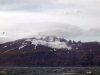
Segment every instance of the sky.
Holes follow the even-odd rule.
[[[52,35],[60,37],[63,37],[67,39],[70,39],[78,41],[78,40],[85,41],[100,41],[99,36],[100,38],[100,0],[0,0],[0,38],[4,38],[4,37],[8,40],[14,40],[27,37],[32,36],[39,34],[46,35]],[[5,31],[5,35],[1,34]]]

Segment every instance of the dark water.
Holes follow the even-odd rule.
[[[100,67],[0,67],[0,75],[100,75]]]

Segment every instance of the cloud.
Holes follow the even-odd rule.
[[[79,41],[77,40],[81,40],[86,42],[95,41],[99,41],[100,43],[100,27],[93,27],[95,28],[91,28],[89,29],[84,31],[84,33],[80,36],[72,38],[74,37],[69,38],[72,39]]]
[[[43,13],[42,12],[50,13],[54,14],[52,13],[67,15],[73,15],[77,16],[76,15],[80,16],[84,18],[88,18],[87,17],[100,19],[100,13],[99,15],[100,11],[99,9],[100,5],[100,0],[0,0],[0,11],[28,11],[35,12],[39,12]]]
[[[67,38],[72,37],[80,36],[82,33],[82,29],[79,27],[71,25],[59,23],[49,22],[42,22],[38,23],[22,23],[14,27],[14,26],[9,27],[11,28],[6,28],[6,30],[2,29],[6,32],[6,36],[8,36],[10,38],[14,37],[12,38],[14,39],[18,39],[27,37],[31,35],[38,35],[36,34],[49,35],[54,36]]]
[[[39,32],[43,32],[46,28],[48,30],[50,27],[47,26],[52,26],[56,28],[57,29],[50,29],[52,30],[52,34],[54,32],[58,32],[59,34],[63,34],[64,32],[68,32],[65,34],[69,37],[72,37],[80,35],[79,31],[83,30],[85,31],[84,34],[82,34],[80,38],[84,40],[83,36],[84,37],[88,37],[93,39],[95,39],[91,37],[96,37],[97,39],[97,34],[99,38],[99,28],[98,28],[100,25],[100,9],[99,11],[100,4],[100,0],[0,0],[0,32],[2,33],[4,30],[7,34],[7,36],[14,37],[12,36],[20,37],[24,37],[26,35],[34,34]],[[72,25],[76,27],[77,28],[72,28],[68,30],[67,25]],[[63,25],[61,28],[57,28],[58,27],[61,25]],[[96,29],[90,29],[93,28],[96,27]],[[63,26],[64,26],[66,27],[64,28]],[[56,33],[54,33],[54,34],[58,34]],[[54,25],[57,24],[56,26]],[[73,30],[75,29],[76,31]],[[15,35],[17,34],[18,36]],[[51,25],[48,25],[49,24]],[[77,38],[78,40],[78,37]]]
[[[46,31],[40,33],[40,34],[50,36],[55,36],[64,38],[68,38],[67,39],[71,37],[75,37],[79,36],[83,34],[83,30],[79,27],[71,25],[58,23],[49,23],[52,25],[48,26],[48,27]]]
[[[95,28],[90,28],[88,31],[91,37],[92,36],[96,36],[100,37],[100,27],[93,27]]]
[[[5,31],[7,36],[13,38],[11,37],[15,36],[14,39],[19,38],[26,37],[27,35],[36,34],[40,32],[48,31],[47,32],[49,33],[48,29],[49,30],[53,30],[51,31],[52,33],[54,32],[58,32],[60,34],[61,34],[65,37],[65,33],[64,35],[62,34],[66,32],[67,32],[66,34],[68,37],[72,37],[80,34],[82,33],[78,33],[82,31],[81,30],[86,30],[90,29],[92,27],[96,27],[97,25],[97,28],[99,23],[100,25],[99,17],[98,20],[96,16],[96,18],[86,17],[82,17],[79,15],[64,15],[63,10],[64,9],[61,9],[62,11],[56,12],[58,10],[56,10],[52,12],[47,11],[45,12],[36,12],[20,11],[4,11],[0,12],[0,32],[4,32]],[[72,25],[76,27],[73,28],[72,26],[72,28],[68,30],[69,26],[68,25]],[[54,29],[50,29],[52,28],[56,28],[56,30]],[[61,28],[59,27],[60,25],[61,27]],[[78,29],[82,29],[80,30],[78,30]],[[87,33],[88,32],[84,33],[87,34]],[[56,23],[56,27],[55,25]],[[66,27],[68,26],[68,28]],[[55,34],[57,34],[55,33],[53,33]],[[84,39],[83,37],[82,39]],[[64,26],[61,26],[62,25]],[[58,27],[60,28],[57,28]]]
[[[55,13],[59,12],[66,13],[64,14],[71,15],[76,15],[78,14],[84,16],[96,17],[94,16],[98,17],[99,16],[100,18],[100,13],[99,15],[100,11],[99,9],[100,5],[100,1],[98,0],[0,0],[0,10],[3,11],[13,11],[17,10],[17,11],[21,10],[30,11],[37,12],[35,11],[40,12],[48,12],[46,11],[51,12],[57,12]],[[58,10],[56,11],[58,12],[55,11],[56,10]]]
[[[96,28],[91,28],[89,31],[93,32],[100,33],[100,27],[94,27]]]

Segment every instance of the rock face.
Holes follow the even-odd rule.
[[[78,41],[80,42],[77,42],[69,40],[69,41],[63,38],[58,38],[54,36],[43,36],[41,37],[37,37],[21,39],[14,41],[1,44],[0,45],[0,66],[53,66],[51,67],[60,66],[100,66],[100,43],[98,42],[83,42],[85,43]]]

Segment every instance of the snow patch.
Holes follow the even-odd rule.
[[[5,49],[7,46],[4,46]]]
[[[49,41],[43,40],[46,38],[41,38],[43,39],[28,39],[25,41],[30,41],[34,46],[35,44],[35,49],[36,47],[36,46],[40,44],[41,45],[47,46],[53,48],[62,49],[66,49],[71,50],[73,48],[69,46],[64,42],[60,42],[57,38],[54,42],[53,39],[54,38],[49,38],[48,37]]]
[[[26,46],[27,45],[22,45],[19,47],[19,51],[20,50]]]

